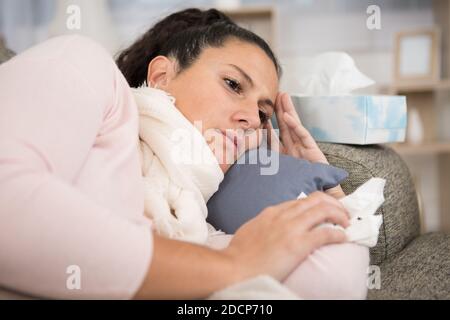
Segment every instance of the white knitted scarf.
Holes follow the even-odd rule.
[[[139,128],[141,163],[145,189],[145,214],[152,219],[155,231],[162,235],[175,239],[198,243],[205,243],[209,235],[218,234],[213,227],[206,222],[207,212],[206,202],[217,190],[220,183],[224,177],[223,173],[216,158],[206,142],[202,134],[175,106],[175,98],[162,90],[146,87],[132,89],[139,112]]]

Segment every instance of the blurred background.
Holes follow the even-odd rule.
[[[406,143],[390,145],[406,160],[415,180],[422,209],[423,231],[435,231],[450,228],[450,125],[450,85],[449,76],[450,60],[449,45],[450,5],[449,0],[243,0],[163,0],[0,0],[0,37],[7,47],[18,53],[52,36],[68,33],[80,33],[90,36],[104,45],[113,55],[130,44],[157,21],[168,14],[187,7],[216,8],[224,10],[237,22],[254,31],[269,42],[285,68],[281,86],[283,90],[293,93],[297,92],[296,77],[302,71],[297,62],[317,54],[329,51],[340,51],[348,53],[354,60],[359,70],[375,81],[375,85],[359,90],[358,93],[377,94],[399,94],[407,96],[408,114],[408,125]],[[398,73],[409,64],[414,69],[419,63],[420,58],[432,58],[436,70],[425,70],[423,79],[404,78]],[[406,34],[417,36],[405,44],[406,53],[401,51],[401,36]],[[68,23],[68,17],[77,14],[81,17],[80,29],[73,20],[70,29]],[[427,31],[434,36],[432,40],[426,38]]]

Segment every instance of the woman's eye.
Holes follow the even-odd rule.
[[[241,93],[242,92],[242,88],[239,82],[236,81],[228,78],[224,78],[225,81],[230,88],[231,89],[237,93]],[[260,110],[259,111],[259,115],[261,123],[264,124],[269,120],[269,116],[264,111]]]
[[[234,80],[230,79],[225,79],[225,81],[230,88],[234,91],[238,93],[241,93],[242,89],[240,83]]]

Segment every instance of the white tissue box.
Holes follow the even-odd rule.
[[[361,145],[404,141],[407,121],[407,109],[405,96],[389,96],[385,95],[363,96],[307,96],[293,95],[292,99],[298,113],[303,124],[317,141],[350,144],[359,144]]]

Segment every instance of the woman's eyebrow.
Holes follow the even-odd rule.
[[[227,64],[237,70],[245,79],[249,84],[251,88],[252,87],[255,86],[254,85],[253,81],[249,75],[243,70],[239,67],[233,64]],[[275,106],[274,105],[273,101],[269,99],[264,99],[262,102],[268,105],[272,108],[274,109]]]
[[[254,86],[253,81],[249,75],[243,70],[239,67],[233,64],[227,64],[237,70],[245,79],[250,85],[252,87]]]

